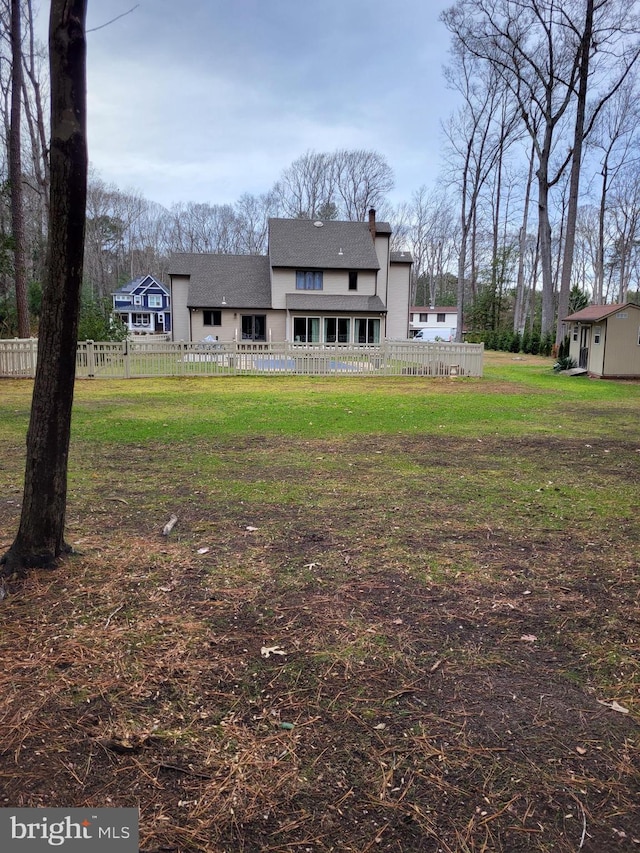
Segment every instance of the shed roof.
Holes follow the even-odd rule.
[[[269,222],[269,253],[272,266],[289,268],[293,267],[360,270],[378,270],[380,266],[368,224],[363,222],[325,221],[302,219],[279,219],[271,218]],[[376,223],[376,233],[390,233],[389,223]]]
[[[587,307],[564,318],[564,321],[588,323],[601,321],[609,316],[629,307],[640,310],[640,306],[628,302],[626,303],[620,303],[605,305],[592,305]]]
[[[265,255],[238,255],[207,253],[176,253],[171,256],[169,267],[169,275],[190,275],[187,306],[201,308],[221,308],[224,299],[226,308],[271,308],[271,294],[269,260]]]

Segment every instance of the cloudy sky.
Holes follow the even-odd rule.
[[[375,149],[384,155],[397,177],[392,201],[407,200],[421,184],[431,185],[438,175],[442,124],[451,110],[452,96],[443,83],[442,66],[447,60],[448,34],[437,18],[451,0],[153,0],[141,0],[131,12],[108,26],[101,26],[132,8],[136,0],[102,0],[89,3],[88,67],[90,160],[102,179],[165,205],[190,201],[217,203],[234,202],[243,192],[260,193],[269,189],[286,166],[308,150],[331,151],[341,147]]]

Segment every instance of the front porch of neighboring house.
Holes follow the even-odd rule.
[[[116,312],[130,333],[135,334],[162,334],[170,332],[170,322],[166,312],[160,311],[156,312],[147,310],[128,311],[116,310]]]

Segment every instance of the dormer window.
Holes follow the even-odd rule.
[[[322,271],[296,271],[296,290],[323,290],[323,275]]]

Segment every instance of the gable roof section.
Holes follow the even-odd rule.
[[[314,224],[314,220],[300,219],[269,219],[269,255],[272,267],[365,270],[378,270],[380,267],[368,223],[359,222],[325,221],[319,226]],[[383,228],[389,223],[376,223],[377,232],[384,233]]]
[[[592,322],[598,322],[624,309],[632,308],[640,310],[640,306],[635,305],[632,303],[618,303],[606,305],[592,305],[587,307],[564,318],[565,321],[589,323]]]
[[[271,308],[270,270],[268,257],[259,255],[237,255],[206,253],[201,254],[183,253],[176,253],[171,256],[169,267],[169,275],[186,275],[190,276],[187,307],[200,308],[220,308],[224,299],[227,308]]]
[[[167,296],[169,291],[167,286],[150,275],[149,274],[140,276],[125,284],[111,293],[113,294],[131,294],[136,292],[143,293],[149,288],[154,286],[159,287]]]

